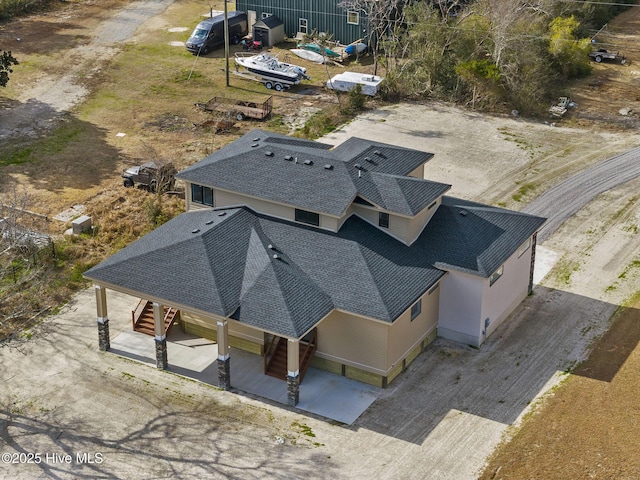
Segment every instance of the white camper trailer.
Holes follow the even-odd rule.
[[[353,89],[357,84],[361,85],[362,93],[367,95],[374,96],[378,91],[383,78],[378,76],[354,72],[345,72],[334,76],[334,77],[327,81],[327,88],[347,92]]]

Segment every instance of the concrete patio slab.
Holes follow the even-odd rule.
[[[309,368],[301,385],[299,403],[295,408],[350,425],[378,398],[382,389],[313,368]],[[179,328],[174,328],[167,337],[167,354],[169,362],[169,371],[208,384],[217,386],[218,376],[217,363],[218,349],[216,343],[184,332]],[[230,356],[231,360],[231,383],[233,391],[248,393],[287,405],[287,386],[285,381],[263,374],[263,357],[232,348]],[[111,340],[110,352],[156,367],[154,339],[147,335],[132,331],[124,331]]]

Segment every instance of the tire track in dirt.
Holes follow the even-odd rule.
[[[549,218],[538,233],[538,239],[541,243],[559,228],[564,221],[577,212],[598,195],[606,191],[640,176],[640,147],[629,151],[606,160],[583,171],[560,183],[545,192],[521,210],[525,213]]]
[[[116,12],[96,30],[96,34],[90,43],[72,49],[65,55],[66,63],[71,68],[64,76],[44,75],[40,77],[36,86],[23,92],[18,99],[21,103],[12,108],[10,115],[5,115],[0,126],[0,140],[9,138],[34,137],[56,125],[52,121],[81,103],[90,92],[80,81],[84,77],[90,77],[101,69],[103,64],[113,58],[119,51],[117,44],[128,40],[143,23],[154,16],[159,14],[172,4],[175,0],[142,0],[128,5]]]

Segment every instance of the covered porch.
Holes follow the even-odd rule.
[[[306,373],[299,395],[298,409],[346,424],[352,424],[378,397],[382,389],[311,367]],[[183,332],[180,327],[174,327],[167,336],[168,371],[218,387],[218,343]],[[264,374],[264,366],[263,357],[230,347],[230,359],[232,378],[230,391],[254,395],[284,404],[289,404],[286,381]],[[154,341],[147,335],[132,331],[123,331],[111,340],[110,352],[152,366],[156,364]]]
[[[266,356],[253,354],[230,346],[229,328],[228,321],[217,321],[216,340],[210,340],[184,331],[167,320],[172,311],[177,309],[158,302],[150,302],[148,327],[141,329],[136,328],[140,325],[136,312],[144,310],[132,303],[133,315],[131,328],[110,333],[108,312],[107,289],[100,285],[95,285],[99,348],[191,378],[228,390],[250,393],[348,424],[352,423],[379,395],[380,389],[315,368],[301,369],[309,343],[309,337],[297,340],[275,337],[286,344],[286,376],[278,378],[265,374]],[[305,372],[304,385],[301,391],[300,383]],[[233,381],[231,366],[233,357]]]

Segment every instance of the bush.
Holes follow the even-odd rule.
[[[7,20],[17,16],[45,9],[52,4],[61,2],[58,0],[0,0],[0,20]]]

